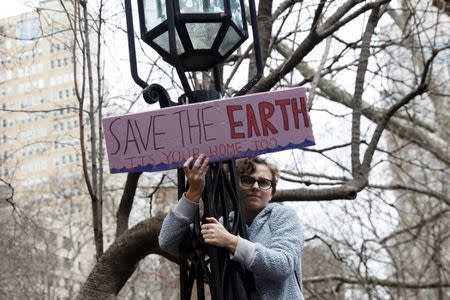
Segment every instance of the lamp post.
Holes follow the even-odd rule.
[[[159,102],[161,107],[200,102],[220,98],[222,93],[222,84],[219,66],[249,37],[245,12],[244,0],[136,0],[139,14],[140,33],[141,39],[159,53],[163,59],[174,67],[181,81],[185,93],[180,99],[185,99],[184,104],[171,101],[166,90],[158,84],[149,85],[139,77],[136,58],[132,9],[131,0],[125,0],[125,4],[131,72],[134,81],[143,88],[143,95],[146,102],[151,103]],[[193,228],[180,246],[180,275],[181,299],[190,299],[195,281],[198,299],[205,299],[205,283],[209,286],[212,299],[236,299],[238,291],[244,289],[249,300],[253,286],[253,279],[251,274],[243,269],[239,264],[231,260],[227,250],[205,245],[202,241],[200,230],[200,224],[205,217],[223,218],[225,228],[234,234],[246,237],[247,233],[239,199],[239,185],[234,159],[220,162],[212,163],[206,175],[206,185],[202,195],[203,215],[197,212],[194,218]],[[234,95],[244,95],[262,76],[262,64],[254,0],[248,0],[254,41],[253,45],[257,68],[256,75]],[[214,90],[192,90],[186,76],[186,72],[205,71],[213,71]],[[178,191],[179,197],[187,190],[183,169],[178,169]],[[234,217],[232,224],[227,219],[231,213]]]

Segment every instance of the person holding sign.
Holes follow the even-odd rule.
[[[237,169],[240,180],[240,194],[246,223],[248,227],[248,239],[233,235],[215,218],[206,218],[207,223],[201,225],[201,234],[206,244],[228,249],[233,260],[240,262],[244,268],[250,271],[254,274],[257,295],[254,299],[303,299],[301,278],[301,257],[304,241],[302,232],[296,212],[288,207],[273,203],[269,203],[275,193],[278,176],[278,169],[263,158],[255,157],[236,160]],[[184,163],[183,168],[189,184],[188,190],[182,197],[178,203],[173,206],[163,222],[159,238],[160,248],[178,257],[179,246],[184,234],[188,231],[205,185],[205,177],[209,164],[209,159],[202,154],[196,160],[192,156]]]

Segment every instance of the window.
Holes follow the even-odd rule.
[[[64,263],[64,268],[69,269],[72,267],[72,262],[69,258],[65,257],[64,256],[63,265]]]
[[[56,246],[57,244],[57,237],[55,233],[51,232],[50,232],[49,236],[49,240],[50,242],[54,242]]]
[[[7,70],[4,72],[0,72],[0,81],[11,80],[13,76],[13,72],[11,70]],[[19,70],[20,72],[20,69]]]
[[[18,35],[20,39],[28,40],[32,40],[40,37],[41,35],[40,23],[38,19],[36,18],[34,19],[33,19],[22,21],[18,23]]]

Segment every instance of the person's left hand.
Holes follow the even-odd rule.
[[[216,219],[212,217],[207,217],[206,219],[209,223],[201,225],[201,233],[205,243],[215,246],[219,247],[226,248],[234,254],[237,245],[238,237],[234,235],[227,231],[221,223]]]

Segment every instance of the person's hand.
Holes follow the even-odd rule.
[[[200,154],[193,164],[194,156],[189,157],[183,165],[183,169],[188,181],[189,185],[188,191],[186,193],[186,197],[190,200],[194,202],[198,203],[205,186],[205,175],[208,169],[209,165],[209,160],[204,154]]]
[[[215,246],[219,247],[226,248],[234,254],[237,245],[238,237],[234,235],[227,231],[221,223],[216,219],[212,217],[207,217],[206,219],[208,223],[201,226],[201,233],[205,243]]]

